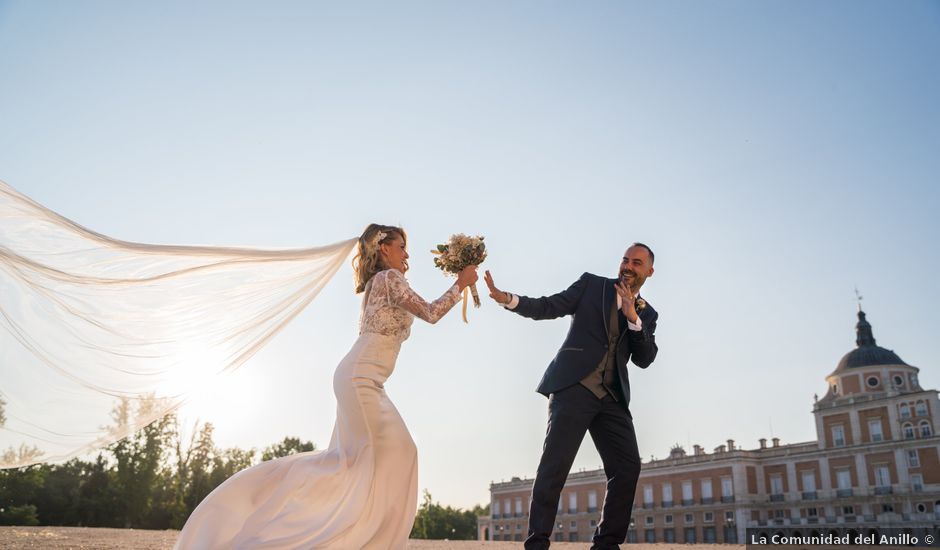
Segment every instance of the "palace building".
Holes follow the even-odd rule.
[[[744,543],[746,528],[798,536],[824,535],[835,529],[850,528],[869,535],[885,529],[937,530],[940,522],[940,440],[934,432],[940,424],[940,404],[937,390],[923,390],[918,381],[919,369],[904,362],[896,353],[877,345],[865,313],[859,307],[856,348],[846,354],[827,378],[828,392],[813,404],[817,440],[783,445],[774,437],[770,445],[762,438],[757,449],[744,449],[729,440],[709,453],[696,444],[691,454],[676,445],[667,458],[643,463],[627,542]],[[600,515],[606,483],[603,469],[570,474],[562,493],[553,538],[557,541],[590,541]],[[511,481],[491,484],[490,516],[478,518],[479,540],[520,541],[526,538],[532,480],[513,477]]]

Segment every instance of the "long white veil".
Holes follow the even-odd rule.
[[[0,469],[63,460],[115,442],[180,406],[188,390],[222,372],[237,368],[253,355],[310,302],[349,257],[357,239],[317,248],[288,250],[152,245],[118,241],[87,229],[39,205],[0,180]],[[110,411],[121,401],[134,415],[114,426]]]

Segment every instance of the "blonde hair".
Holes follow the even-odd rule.
[[[377,273],[387,268],[382,260],[379,248],[379,244],[389,244],[399,237],[407,244],[407,237],[404,228],[372,223],[367,226],[358,240],[356,253],[352,261],[354,271],[355,289],[356,294],[363,292],[369,280]]]

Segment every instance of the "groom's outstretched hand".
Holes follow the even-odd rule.
[[[495,301],[500,304],[508,304],[512,298],[511,294],[500,290],[496,287],[492,276],[489,270],[485,271],[484,279],[490,292],[489,295]]]

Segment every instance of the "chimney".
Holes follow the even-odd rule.
[[[727,446],[729,451],[731,451],[735,450],[734,444],[734,440],[732,439],[728,439],[727,442]]]
[[[766,438],[760,438],[759,441],[760,445],[760,449],[766,449],[767,447],[767,442]]]
[[[720,445],[714,449],[714,452],[719,453],[724,453],[725,451],[725,447],[724,445]]]
[[[779,447],[779,445],[780,439],[775,437],[773,438],[772,439],[773,447],[775,448]]]
[[[699,445],[697,444],[693,446],[694,450],[694,456],[700,456],[705,454],[704,449]]]

